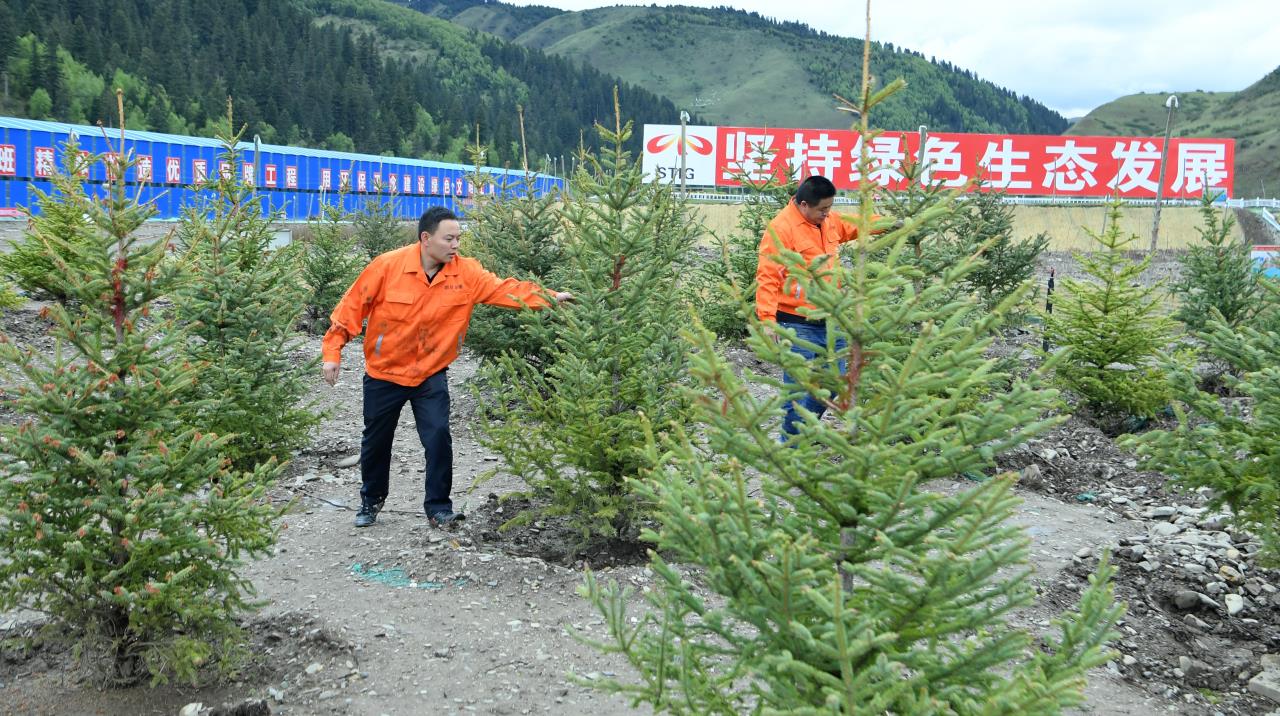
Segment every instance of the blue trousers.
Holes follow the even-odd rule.
[[[450,402],[446,370],[441,370],[416,387],[407,387],[365,375],[363,379],[363,410],[364,424],[361,447],[362,499],[366,504],[379,504],[388,496],[392,444],[397,423],[404,404],[408,401],[413,412],[417,431],[424,450],[425,466],[425,489],[424,510],[430,515],[453,510],[450,495],[452,484],[452,444],[449,426]]]
[[[785,405],[785,411],[780,439],[784,443],[798,432],[797,424],[803,420],[797,408],[802,407],[820,417],[825,413],[826,407],[809,393],[787,401]],[[779,325],[795,330],[797,338],[825,347],[827,341],[827,329],[825,324],[805,323],[783,323]],[[807,360],[813,361],[816,356],[814,352],[793,342],[791,351],[802,356]],[[838,337],[835,347],[837,351],[843,351],[847,346],[847,340]],[[784,371],[783,380],[785,385],[795,385],[796,381]],[[847,361],[842,359],[838,364],[842,376],[847,368]]]

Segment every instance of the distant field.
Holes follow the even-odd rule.
[[[1049,251],[1085,251],[1096,247],[1084,228],[1097,232],[1103,231],[1107,208],[1100,206],[1060,207],[1016,206],[1015,211],[1015,236],[1020,238],[1047,232],[1051,240]],[[1198,210],[1191,207],[1164,207],[1161,213],[1159,249],[1182,249],[1200,237],[1195,228],[1202,226]],[[725,204],[697,204],[693,209],[710,234],[725,235],[735,230],[740,206]],[[1153,207],[1134,207],[1123,210],[1122,226],[1124,231],[1138,234],[1137,248],[1145,250],[1149,245]],[[1238,224],[1233,233],[1237,240],[1242,239]]]

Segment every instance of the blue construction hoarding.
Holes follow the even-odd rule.
[[[201,203],[204,182],[216,172],[232,172],[253,187],[265,209],[285,221],[302,221],[319,216],[325,205],[341,205],[346,212],[360,211],[369,201],[391,202],[400,217],[414,219],[431,206],[441,205],[464,215],[477,189],[471,181],[474,174],[490,175],[487,192],[517,195],[525,192],[525,175],[522,171],[430,161],[241,142],[233,159],[218,140],[129,130],[123,132],[88,126],[0,117],[0,218],[25,216],[28,210],[38,212],[35,189],[51,193],[53,172],[64,167],[65,153],[70,139],[87,160],[79,170],[91,192],[101,192],[109,181],[114,158],[122,152],[133,162],[124,178],[143,201],[154,204],[159,219],[177,219],[184,208]],[[564,179],[544,174],[530,174],[532,190],[539,195],[564,187]]]

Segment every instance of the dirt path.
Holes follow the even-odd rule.
[[[431,530],[421,512],[421,454],[409,411],[404,411],[393,449],[391,496],[375,527],[358,530],[351,525],[359,489],[359,468],[338,466],[359,451],[361,351],[351,345],[336,389],[316,382],[319,397],[332,412],[311,448],[299,455],[274,493],[281,502],[294,501],[275,554],[246,568],[266,605],[251,627],[262,659],[240,682],[202,691],[176,688],[101,691],[76,679],[53,655],[7,658],[0,674],[0,713],[172,714],[188,701],[203,701],[207,706],[263,697],[275,714],[590,714],[597,716],[650,713],[572,682],[569,672],[588,679],[617,674],[625,681],[631,673],[623,660],[604,656],[570,636],[570,629],[592,638],[607,635],[601,618],[577,593],[583,572],[530,557],[516,557],[487,546],[474,523],[457,531]],[[1025,501],[1017,519],[1030,534],[1037,582],[1046,598],[1016,618],[1031,629],[1046,629],[1052,617],[1075,601],[1071,597],[1101,549],[1147,533],[1148,524],[1100,504],[1066,502],[1042,491],[1020,490]],[[518,489],[518,479],[499,476],[468,493],[476,477],[498,464],[476,441],[472,428],[474,405],[466,387],[477,365],[466,355],[450,369],[455,447],[455,503],[473,513],[493,494]],[[1202,698],[1188,703],[1188,690],[1167,699],[1165,681],[1140,689],[1114,665],[1092,674],[1084,714],[1215,713]],[[603,576],[641,589],[652,580],[644,565],[602,569]],[[7,615],[0,618],[11,636],[23,629],[23,618]],[[1248,701],[1224,713],[1264,713]],[[930,489],[959,490],[968,482],[935,482]],[[318,352],[318,340],[311,339],[304,350]]]
[[[430,529],[421,514],[420,451],[407,410],[396,435],[391,495],[376,527],[358,530],[351,526],[351,508],[358,504],[359,468],[335,468],[339,459],[355,453],[359,429],[358,350],[348,349],[342,382],[325,397],[337,414],[324,426],[317,453],[293,469],[303,509],[290,517],[276,558],[255,564],[249,573],[276,613],[301,611],[334,626],[355,643],[363,678],[347,681],[330,704],[315,699],[323,684],[301,688],[292,681],[290,692],[306,712],[317,707],[353,714],[411,714],[420,711],[424,700],[440,703],[446,712],[596,714],[649,713],[570,682],[565,674],[628,674],[629,667],[619,659],[608,659],[569,636],[569,627],[591,636],[603,635],[603,623],[592,607],[576,594],[582,572],[528,558],[513,557],[477,546],[468,532],[450,533]],[[1046,583],[1084,548],[1092,549],[1143,529],[1090,506],[1069,505],[1037,493],[1026,493],[1018,521],[1026,526],[1033,541],[1032,557],[1042,581]],[[449,369],[454,399],[456,502],[473,512],[488,494],[515,490],[520,484],[511,478],[491,480],[467,495],[467,484],[496,463],[475,440],[469,420],[474,407],[465,388],[476,367],[468,356]],[[1090,714],[1139,714],[1163,712],[1175,705],[1101,672],[1091,688]],[[642,588],[650,579],[643,565],[605,569],[605,576]],[[387,570],[399,570],[419,586],[388,587]],[[1030,627],[1046,622],[1054,615],[1039,608],[1022,616]],[[361,576],[351,571],[357,563],[377,577]],[[963,489],[964,483],[932,485],[936,489]]]

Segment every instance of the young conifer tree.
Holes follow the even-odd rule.
[[[1224,380],[1232,394],[1248,399],[1223,401],[1218,395],[1197,389],[1197,376],[1188,367],[1169,361],[1166,366],[1176,400],[1177,427],[1168,431],[1152,431],[1132,439],[1129,444],[1137,447],[1145,469],[1156,470],[1172,477],[1177,484],[1192,489],[1203,487],[1212,488],[1211,509],[1229,505],[1239,526],[1255,532],[1262,538],[1264,560],[1273,565],[1280,563],[1280,331],[1244,325],[1234,327],[1218,316],[1208,321],[1199,333],[1209,356],[1231,367]],[[1280,285],[1263,280],[1259,300],[1267,310],[1280,310]]]
[[[1193,334],[1200,334],[1215,316],[1215,311],[1230,328],[1236,328],[1248,320],[1263,302],[1257,267],[1252,259],[1249,244],[1231,237],[1235,221],[1230,214],[1213,206],[1213,196],[1207,191],[1201,199],[1200,212],[1204,226],[1196,228],[1202,241],[1191,245],[1179,259],[1181,266],[1179,278],[1171,284],[1170,291],[1179,304],[1174,316]]]
[[[956,258],[982,248],[982,262],[963,282],[966,289],[976,295],[985,307],[995,306],[1033,277],[1038,257],[1048,245],[1049,237],[1045,233],[1019,240],[1014,240],[1013,207],[1005,202],[1002,192],[975,192],[967,196],[956,215],[944,225],[944,243],[949,246],[942,253]]]
[[[38,238],[49,235],[65,237],[65,241],[73,247],[88,245],[93,229],[87,217],[76,212],[75,208],[55,194],[47,194],[37,188],[35,192],[39,211],[30,217],[30,230],[24,234],[24,239],[12,245],[12,250],[0,254],[0,276],[36,299],[50,299],[64,304],[70,297],[62,292],[62,280],[58,273],[58,264],[74,261],[77,253],[71,248],[55,253]],[[73,191],[79,191],[83,181],[80,172],[85,162],[74,140],[65,147],[62,170],[64,180]]]
[[[1033,636],[1009,624],[1009,613],[1032,602],[1025,534],[1007,522],[1016,505],[1009,474],[948,495],[928,489],[927,481],[988,467],[997,453],[1042,432],[1056,421],[1044,417],[1056,395],[1041,388],[1038,371],[1021,378],[1001,375],[984,351],[1019,296],[1012,296],[987,313],[971,301],[936,301],[976,267],[971,257],[916,292],[907,236],[949,210],[935,205],[885,238],[859,240],[853,269],[840,265],[830,276],[820,263],[793,271],[832,336],[827,345],[810,345],[818,358],[808,363],[789,351],[796,334],[781,326],[777,343],[754,321],[748,344],[760,358],[793,374],[802,389],[828,403],[827,418],[806,420],[784,447],[776,437],[786,393],[781,381],[749,376],[779,388],[779,395],[761,398],[721,355],[706,330],[693,330],[697,429],[675,429],[672,441],[651,443],[649,461],[659,465],[636,489],[659,506],[651,563],[658,583],[643,596],[647,610],[632,617],[627,592],[588,577],[584,591],[602,612],[613,640],[596,646],[625,656],[640,675],[636,683],[600,678],[589,683],[675,714],[1053,713],[1080,698],[1084,671],[1107,659],[1103,646],[1120,611],[1112,604],[1105,561],[1076,612],[1060,620],[1061,636],[1038,648]],[[901,80],[879,92],[862,94],[862,132],[869,140],[866,111],[899,88]],[[869,237],[873,208],[870,188],[861,190],[860,235]],[[1013,388],[973,400],[1008,381]],[[793,265],[800,254],[784,252],[782,259]]]
[[[536,175],[527,171],[520,179],[477,172],[471,176],[477,200],[466,216],[467,224],[463,252],[478,259],[487,269],[500,276],[511,276],[545,285],[564,259],[560,206],[562,198],[559,192],[538,193],[535,188]],[[552,347],[545,339],[547,334],[528,327],[550,319],[545,313],[532,315],[484,305],[476,307],[466,338],[467,346],[485,359],[494,359],[509,351],[529,362],[540,371],[545,370],[554,358]],[[472,159],[479,165],[483,155],[476,144]]]
[[[279,469],[267,464],[245,472],[231,468],[223,455],[228,439],[184,427],[179,404],[203,369],[181,358],[182,326],[151,313],[155,301],[172,295],[182,277],[179,263],[166,259],[168,241],[140,240],[135,233],[152,210],[130,198],[122,181],[112,181],[104,199],[91,200],[77,181],[63,174],[54,179],[59,202],[89,221],[74,234],[57,233],[65,224],[37,224],[36,240],[47,247],[68,304],[48,307],[55,345],[51,353],[3,340],[0,355],[10,379],[21,383],[9,406],[24,418],[17,426],[3,426],[4,477],[0,482],[0,550],[0,610],[21,607],[41,610],[78,643],[82,654],[118,683],[149,677],[155,682],[174,674],[192,681],[205,663],[231,665],[238,632],[234,621],[252,587],[236,570],[244,557],[262,554],[274,542],[276,513],[263,496]]]
[[[346,226],[347,216],[341,207],[343,198],[340,194],[333,203],[322,203],[320,216],[308,222],[309,235],[304,244],[302,263],[302,278],[308,289],[305,312],[309,329],[313,334],[322,334],[328,331],[330,314],[344,293],[354,281],[365,261],[356,243],[350,236]]]
[[[597,126],[605,148],[598,158],[584,154],[562,214],[566,225],[563,262],[552,274],[547,286],[572,292],[576,301],[555,311],[545,324],[531,324],[534,338],[554,347],[554,362],[543,372],[523,356],[507,353],[482,373],[488,394],[482,443],[502,456],[508,471],[525,479],[537,504],[517,519],[525,522],[545,515],[564,516],[586,541],[595,536],[631,537],[637,520],[649,508],[633,496],[634,482],[652,464],[644,449],[645,422],[681,425],[687,420],[688,397],[674,388],[685,376],[687,347],[678,334],[688,319],[679,297],[680,266],[690,251],[698,230],[668,186],[644,183],[641,167],[624,148],[632,125],[622,125],[619,112],[614,130]]]
[[[929,179],[925,165],[908,155],[901,163],[900,172],[905,180],[905,187],[900,191],[886,192],[883,198],[884,213],[904,223],[911,223],[917,228],[905,238],[909,249],[908,257],[921,271],[930,276],[940,274],[951,264],[949,255],[943,256],[936,245],[942,236],[931,221],[928,225],[912,220],[939,204],[948,191],[943,182]],[[919,287],[918,280],[915,284],[918,293]]]
[[[234,174],[214,178],[205,188],[206,200],[185,209],[179,229],[188,247],[183,263],[191,278],[174,297],[174,316],[189,332],[181,353],[185,360],[204,367],[186,398],[185,423],[207,433],[231,436],[223,451],[236,469],[249,469],[268,460],[287,461],[293,450],[304,445],[321,418],[313,403],[305,400],[312,387],[317,360],[297,361],[293,355],[302,351],[294,329],[305,307],[308,291],[301,277],[301,246],[294,245],[273,249],[271,220],[249,186]],[[225,159],[237,167],[236,135],[223,138]]]
[[[385,201],[380,197],[372,197],[364,203],[362,210],[353,213],[350,218],[353,226],[352,240],[360,247],[370,260],[386,252],[403,247],[415,241],[414,230],[405,220],[398,216],[399,201],[393,196]]]
[[[1088,232],[1101,247],[1100,251],[1075,256],[1090,281],[1063,279],[1061,293],[1054,298],[1054,312],[1045,317],[1045,336],[1051,345],[1069,348],[1069,356],[1057,367],[1056,378],[1081,398],[1083,408],[1105,427],[1114,427],[1130,417],[1149,418],[1168,403],[1171,394],[1164,373],[1154,362],[1167,348],[1172,338],[1172,320],[1161,313],[1160,283],[1145,285],[1140,280],[1150,264],[1151,256],[1138,263],[1125,256],[1126,247],[1137,241],[1137,235],[1125,235],[1119,226],[1121,203],[1117,200],[1109,204],[1107,229],[1101,234]]]

